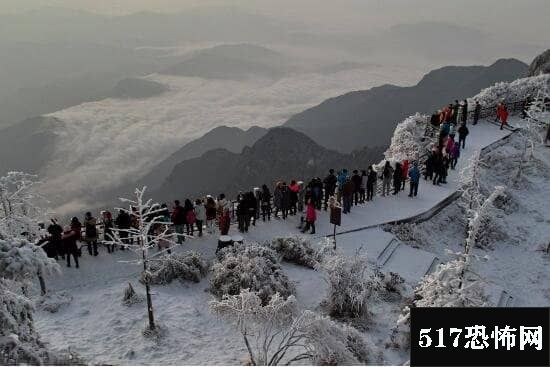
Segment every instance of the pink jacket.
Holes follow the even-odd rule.
[[[310,202],[307,206],[306,211],[306,221],[313,222],[317,221],[316,220],[316,211],[315,206],[311,203]]]

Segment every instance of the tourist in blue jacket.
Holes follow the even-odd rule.
[[[420,177],[421,175],[420,171],[418,167],[418,163],[415,161],[413,164],[413,166],[409,171],[408,175],[410,179],[410,192],[408,196],[411,197],[415,197],[417,196]]]

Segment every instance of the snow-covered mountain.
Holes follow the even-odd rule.
[[[238,80],[245,78],[258,77],[263,77],[278,78],[288,73],[291,69],[290,61],[284,55],[264,47],[251,44],[228,44],[215,46],[211,48],[200,50],[186,60],[165,69],[162,73],[182,76],[206,78]]]
[[[550,48],[544,52],[536,57],[532,62],[529,67],[528,76],[536,76],[541,74],[550,73]]]
[[[354,154],[344,154],[329,150],[317,144],[304,134],[285,127],[277,127],[271,129],[250,147],[245,147],[241,153],[236,154],[224,149],[215,149],[207,152],[199,157],[178,163],[160,188],[156,191],[155,196],[163,200],[170,201],[176,198],[194,197],[202,195],[224,193],[230,198],[242,190],[250,190],[254,187],[261,187],[263,183],[270,184],[278,180],[287,181],[293,177],[297,179],[306,177],[325,176],[329,168],[339,169],[346,166],[361,167],[365,168],[370,164],[377,162],[380,158],[384,147],[367,148]]]
[[[346,152],[365,146],[388,144],[397,122],[417,111],[430,112],[442,107],[456,99],[463,99],[476,93],[480,90],[500,81],[510,81],[526,75],[527,65],[515,59],[501,59],[489,66],[450,66],[431,71],[423,77],[417,85],[409,87],[401,87],[387,84],[367,90],[350,92],[346,94],[331,98],[290,118],[284,125],[303,132],[318,143],[330,149]]]

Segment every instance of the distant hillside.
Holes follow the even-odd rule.
[[[279,77],[286,73],[288,68],[285,58],[280,54],[264,47],[248,44],[237,44],[233,45],[221,45],[199,51],[187,60],[167,68],[162,72],[166,74],[206,78],[239,80],[251,76],[256,76]]]
[[[0,177],[10,171],[23,171],[27,173],[39,174],[52,155],[55,145],[56,136],[53,132],[53,128],[57,122],[54,118],[41,116],[22,121],[14,125],[0,130]]]
[[[448,66],[430,72],[414,87],[400,87],[392,85],[385,85],[368,90],[351,92],[337,97],[331,98],[314,107],[293,116],[284,125],[304,133],[320,144],[330,149],[346,152],[365,146],[379,146],[388,144],[396,124],[407,116],[416,112],[430,112],[439,108],[456,99],[461,99],[476,94],[482,89],[501,81],[510,81],[526,75],[528,66],[516,59],[502,59],[489,66]]]
[[[162,94],[169,89],[163,84],[150,80],[139,78],[126,78],[119,81],[115,86],[110,97],[117,98],[147,98]]]
[[[224,149],[219,149],[208,151],[200,157],[188,160],[176,165],[169,177],[157,191],[158,198],[168,201],[177,198],[193,197],[199,195],[224,193],[233,196],[240,190],[246,190],[266,183],[271,187],[276,180],[282,179],[288,181],[293,178],[305,180],[315,176],[325,176],[328,168],[357,167],[365,168],[382,157],[383,148],[365,149],[352,155],[344,154],[326,149],[318,145],[304,134],[288,128],[279,127],[271,129],[251,147],[245,148],[241,154],[236,154]]]
[[[544,52],[536,57],[532,62],[529,67],[528,75],[531,76],[537,76],[537,75],[550,73],[550,48]]]
[[[140,185],[145,185],[152,189],[156,188],[162,184],[172,171],[176,165],[184,161],[194,158],[199,157],[210,150],[217,149],[224,149],[233,153],[239,153],[247,146],[251,146],[259,139],[266,134],[268,130],[263,128],[255,126],[245,130],[234,127],[221,126],[213,129],[201,137],[186,144],[180,149],[161,162],[144,177],[139,181]]]

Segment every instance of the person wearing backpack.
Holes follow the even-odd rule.
[[[271,198],[272,196],[266,184],[262,184],[262,190],[260,194],[261,209],[262,215],[262,220],[265,222],[267,216],[268,221],[270,221],[271,215]]]
[[[87,245],[89,256],[98,256],[98,246],[97,242],[98,238],[96,225],[97,223],[96,219],[92,216],[91,212],[86,212],[84,221],[85,233],[85,241]]]
[[[184,231],[184,226],[186,221],[184,209],[180,204],[180,200],[175,200],[174,203],[175,205],[171,214],[171,220],[174,225],[178,244],[182,244],[185,240],[185,236],[183,235]]]
[[[469,131],[465,123],[462,123],[458,129],[459,140],[458,143],[459,146],[462,145],[462,149],[466,148],[465,147],[465,142],[466,138],[469,133]]]

